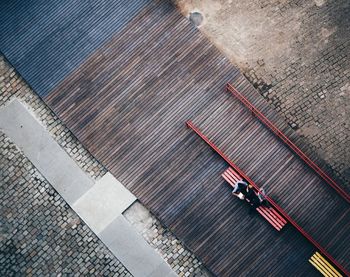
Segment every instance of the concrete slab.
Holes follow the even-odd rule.
[[[177,276],[170,267],[153,248],[150,247],[140,234],[138,234],[128,221],[124,217],[123,215],[120,215],[99,234],[100,239],[107,245],[108,245],[113,254],[125,265],[132,275],[136,277],[155,276]]]
[[[148,276],[153,277],[177,277],[178,275],[173,271],[171,269],[168,264],[164,261]]]
[[[95,184],[57,143],[29,110],[17,100],[14,100],[0,110],[0,128],[23,152],[47,180],[100,238],[112,252],[134,276],[177,276],[162,258],[143,238],[125,218],[122,214],[136,199],[134,195],[109,173],[108,173]]]
[[[93,180],[83,172],[80,168],[62,148],[57,143],[33,115],[18,100],[14,100],[6,106],[0,109],[0,128],[24,153],[49,182],[64,198],[67,202],[71,205],[89,189],[93,186]]]
[[[114,176],[109,173],[107,173],[90,189],[80,198],[73,204],[73,208],[86,223],[97,233],[99,233],[118,216],[130,206],[137,198],[121,184]]]

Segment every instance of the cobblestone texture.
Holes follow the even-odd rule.
[[[68,129],[52,112],[46,105],[28,86],[25,82],[5,60],[3,56],[0,55],[0,107],[4,105],[12,99],[16,98],[27,105],[28,108],[32,111],[62,148],[68,153],[77,164],[95,180],[103,176],[107,171],[98,161],[91,156],[89,152],[85,149]]]
[[[144,207],[139,202],[135,202],[129,209],[124,212],[124,215],[131,224],[133,225],[149,244],[153,246],[157,251],[170,265],[179,276],[208,277],[212,276],[212,275],[195,256],[195,255],[188,250],[166,227],[162,226],[161,222]]]
[[[75,275],[124,276],[131,276],[125,268],[101,242],[97,237],[66,203],[60,195],[53,189],[15,145],[4,134],[0,133],[0,235],[0,276],[36,276],[61,275],[70,276]]]
[[[292,128],[304,139],[303,141],[309,148],[308,152],[316,152],[322,160],[329,164],[333,172],[342,184],[350,193],[350,77],[350,35],[349,40],[335,45],[331,45],[319,53],[317,59],[305,64],[303,56],[280,67],[274,76],[264,66],[257,63],[255,67],[245,72],[246,76],[274,108],[281,113]]]
[[[331,167],[331,172],[350,193],[350,44],[350,1],[346,0],[333,1],[327,0],[304,1],[300,0],[248,0],[244,1],[232,0],[176,0],[178,7],[187,16],[194,11],[200,12],[204,19],[200,29],[204,33],[238,66],[249,80],[299,134],[303,139],[307,152],[314,153]]]
[[[42,177],[31,164],[5,136],[0,133],[0,199],[1,203],[0,208],[0,276],[9,276],[18,274],[46,275],[59,274],[68,275],[72,273],[97,275],[102,274],[110,276],[114,275],[129,276],[119,262],[93,234],[49,184]],[[79,142],[74,136],[35,93],[31,90],[25,82],[0,54],[0,108],[15,97],[26,104],[59,144],[77,163],[83,170],[96,180],[103,176],[107,171]],[[152,234],[152,240],[146,239],[168,262],[174,270],[182,276],[210,276],[202,265],[170,232],[165,230],[156,218],[152,216],[152,226],[149,230]],[[88,273],[94,269],[94,273]]]

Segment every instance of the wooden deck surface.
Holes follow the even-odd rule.
[[[338,261],[348,269],[350,265],[350,206],[339,194],[317,175],[284,144],[263,125],[247,110],[242,110],[242,105],[233,97],[226,105],[219,104],[210,112],[208,117],[204,119],[200,117],[193,120],[196,125],[256,183],[261,187],[263,186],[271,197],[307,232],[320,244]],[[257,101],[256,93],[243,76],[236,76],[233,80],[238,90],[251,99],[255,99],[256,104],[262,108],[268,113],[267,107],[263,100]],[[288,131],[286,125],[284,129]]]
[[[265,187],[269,195],[275,200],[304,228],[344,266],[349,270],[349,206],[311,170],[249,113],[237,100],[224,90],[225,83],[231,82],[238,88],[290,137],[296,137],[282,120],[218,50],[166,1],[149,1],[148,5],[106,43],[95,51],[78,67],[47,95],[43,99],[66,124],[90,152],[98,159],[198,256],[214,274],[222,276],[281,276],[319,276],[308,260],[316,249],[289,224],[279,233],[256,213],[249,213],[249,207],[231,196],[230,189],[220,175],[228,166],[184,125],[190,118],[219,146],[258,184]]]
[[[109,0],[103,1],[67,0],[56,1],[52,0],[38,0],[34,1],[20,0],[1,0],[0,5],[0,50],[7,58],[20,74],[41,97],[46,96],[52,89],[78,66],[92,53],[112,36],[120,30],[137,14],[145,7],[149,0]]]

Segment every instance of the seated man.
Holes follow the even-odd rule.
[[[232,192],[232,194],[236,196],[242,200],[244,200],[247,193],[248,183],[242,180],[240,180],[236,182]]]
[[[246,182],[242,180],[238,180],[235,184],[232,194],[238,197],[242,200],[244,199],[251,204],[254,208],[258,208],[261,205],[266,201],[264,197],[265,193],[263,189],[259,190],[258,194],[257,195],[252,185],[250,185]]]
[[[247,202],[249,202],[254,208],[258,208],[262,203],[262,202],[258,196],[255,192],[252,186],[250,185],[248,185],[247,189],[246,198]]]

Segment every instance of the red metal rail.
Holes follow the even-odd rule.
[[[340,270],[347,276],[350,276],[350,273],[331,256],[321,245],[317,242],[300,226],[280,207],[273,199],[266,195],[266,200],[281,214],[307,239],[327,258]],[[200,137],[217,153],[233,168],[246,180],[257,190],[259,190],[259,187],[234,163],[211,141],[190,121],[186,121],[186,125],[190,128]]]
[[[331,186],[350,204],[350,195],[344,190],[330,177],[318,166],[305,154],[281,131],[269,120],[251,103],[241,94],[240,94],[236,88],[232,85],[228,83],[226,86],[226,90],[229,91],[237,98],[251,111],[259,118],[261,122],[267,126],[275,134],[293,150],[304,162],[308,165],[323,179]]]

